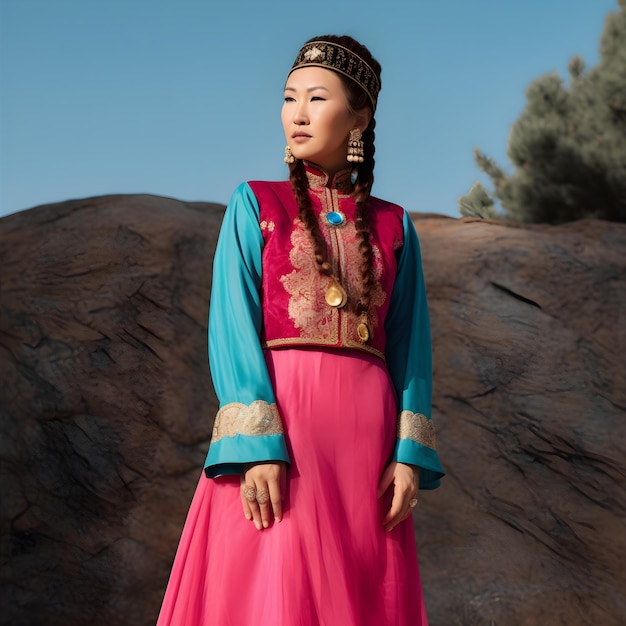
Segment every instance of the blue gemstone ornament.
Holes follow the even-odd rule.
[[[327,222],[331,225],[336,226],[343,224],[345,220],[345,216],[341,213],[336,211],[332,211],[326,214],[326,218]]]

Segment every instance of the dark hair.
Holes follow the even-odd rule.
[[[370,98],[364,89],[353,80],[341,73],[337,72],[343,83],[350,108],[356,112],[368,106],[373,113],[362,138],[364,145],[364,162],[358,165],[358,175],[351,195],[357,206],[355,225],[361,258],[361,291],[359,303],[348,303],[357,314],[368,313],[372,289],[375,285],[373,249],[371,243],[368,210],[368,204],[374,179],[373,173],[375,162],[374,157],[375,121],[373,107]],[[330,277],[332,273],[327,246],[311,204],[308,181],[303,163],[297,159],[289,165],[290,179],[299,208],[299,216],[310,235],[313,243],[315,259],[320,273]],[[347,36],[325,35],[312,38],[306,42],[318,41],[338,44],[352,51],[368,64],[376,74],[380,83],[381,67],[367,48],[351,37]]]

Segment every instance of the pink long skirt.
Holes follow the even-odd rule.
[[[266,358],[287,437],[291,462],[285,477],[283,521],[259,532],[244,516],[241,507],[239,476],[210,479],[201,477],[185,523],[157,626],[422,626],[428,624],[421,589],[411,518],[385,533],[382,522],[391,500],[391,491],[377,500],[377,483],[393,451],[396,425],[396,403],[388,373],[382,360],[358,352],[309,349],[267,350]]]

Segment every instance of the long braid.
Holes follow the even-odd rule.
[[[371,238],[369,219],[368,202],[370,197],[373,180],[374,158],[375,120],[373,116],[369,125],[363,136],[365,159],[359,166],[358,176],[352,196],[357,206],[357,211],[355,219],[355,226],[359,243],[359,250],[361,254],[361,294],[357,313],[367,313],[369,309],[372,291],[376,284],[376,278],[374,272],[374,256]]]
[[[328,247],[319,226],[317,218],[313,210],[311,200],[309,194],[309,186],[305,168],[302,161],[296,159],[295,163],[289,165],[290,173],[290,179],[299,209],[299,217],[302,222],[309,233],[312,240],[314,251],[314,256],[319,272],[323,275],[330,277],[332,276],[332,268],[329,260]]]
[[[352,196],[357,206],[355,218],[355,228],[357,232],[358,249],[361,255],[361,293],[358,303],[350,303],[357,314],[367,313],[369,309],[372,289],[376,286],[376,278],[374,272],[374,257],[369,224],[368,203],[373,182],[375,121],[373,117],[363,137],[366,157],[363,163],[359,165],[359,173]],[[318,220],[313,210],[309,192],[308,180],[303,162],[297,159],[289,168],[291,185],[299,208],[299,217],[309,234],[313,244],[315,260],[320,274],[330,277],[333,275],[326,242],[319,226]]]

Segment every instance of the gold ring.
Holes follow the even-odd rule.
[[[257,489],[253,486],[246,485],[243,490],[243,493],[246,500],[250,502],[254,502],[256,498]]]
[[[414,498],[409,501],[409,506],[410,508],[414,508],[417,504],[418,503],[418,499],[416,498]]]

